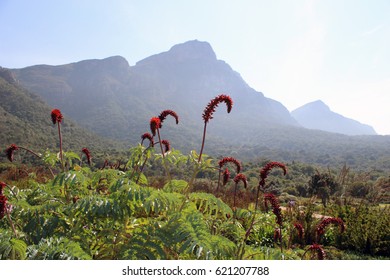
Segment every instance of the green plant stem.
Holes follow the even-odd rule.
[[[5,210],[7,218],[10,224],[14,234],[16,238],[18,238],[18,234],[17,233],[14,225],[11,218],[9,213],[7,209],[7,206]]]
[[[221,168],[219,168],[218,173],[219,171],[218,182],[216,191],[216,195],[218,195],[220,183],[221,175]]]
[[[243,257],[244,251],[244,247],[252,229],[255,221],[257,206],[258,206],[258,202],[260,190],[260,184],[257,189],[256,200],[254,212],[251,223],[247,231],[246,232],[242,246],[242,247],[243,248],[239,248],[239,259],[242,259]],[[241,249],[241,253],[240,250]]]
[[[62,136],[60,126],[60,122],[57,122],[58,128],[59,141],[60,149],[60,158],[62,170],[63,173],[65,170],[64,162],[63,159],[63,155],[62,140]]]
[[[146,157],[142,165],[137,178],[136,182],[138,185],[138,182],[143,171],[144,167],[145,166],[148,159],[148,157]]]
[[[42,158],[41,155],[40,155],[29,149],[24,147],[18,146],[18,148],[26,151],[41,159]],[[49,166],[48,168],[53,178],[55,177],[55,176],[51,168]]]
[[[204,147],[206,134],[207,124],[207,122],[205,122],[204,127],[203,135],[202,144],[199,156],[198,162],[200,163],[201,161],[201,159]]]
[[[163,150],[161,138],[159,128],[157,128],[157,132],[159,141],[160,148],[161,150],[163,163],[166,173],[166,174],[168,177],[168,181],[171,181],[171,176],[166,162],[164,150]]]

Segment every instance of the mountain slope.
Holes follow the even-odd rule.
[[[311,129],[316,129],[331,132],[344,134],[349,135],[375,135],[376,133],[374,129],[370,126],[349,118],[347,118],[330,110],[330,108],[325,104],[319,100],[307,104],[292,111],[291,114],[303,127]]]
[[[168,121],[165,127],[174,140],[173,145],[182,149],[189,148],[188,140],[196,138],[199,143],[202,130],[202,113],[209,100],[222,92],[228,94],[235,100],[232,112],[227,117],[226,110],[217,110],[209,131],[210,137],[239,140],[243,140],[250,135],[241,132],[262,129],[269,126],[290,125],[298,125],[282,104],[265,96],[249,87],[237,72],[233,71],[229,65],[218,59],[208,43],[194,40],[174,46],[169,51],[151,56],[140,61],[131,68],[123,57],[112,57],[101,60],[88,60],[61,66],[53,66],[41,65],[12,70],[14,74],[23,86],[42,97],[52,106],[58,107],[77,122],[101,135],[118,139],[124,139],[133,143],[139,141],[140,135],[148,129],[148,122],[151,117],[159,114],[162,110],[169,109],[175,110],[180,118],[180,131]],[[228,121],[229,127],[225,127]]]
[[[28,92],[17,84],[11,72],[0,67],[0,130],[2,134],[0,138],[0,146],[2,151],[14,142],[17,145],[28,147],[41,153],[47,148],[52,149],[57,149],[58,143],[58,133],[56,127],[52,124],[50,115],[52,108],[48,105],[38,96]],[[81,150],[82,147],[87,147],[92,151],[100,150],[110,145],[111,141],[106,141],[98,137],[94,134],[83,129],[65,115],[62,127],[64,149],[71,149],[76,152]]]
[[[210,45],[206,42],[190,41],[173,47],[168,51],[145,58],[133,66],[129,66],[126,60],[119,56],[98,60],[89,60],[58,66],[40,65],[11,70],[18,82],[13,84],[23,91],[22,86],[35,93],[50,104],[50,108],[57,107],[69,118],[101,135],[116,139],[126,139],[126,148],[140,141],[141,134],[148,131],[150,118],[159,114],[162,110],[171,109],[177,112],[180,120],[178,126],[168,117],[161,132],[163,139],[168,139],[173,147],[186,153],[194,149],[199,151],[203,129],[202,112],[209,101],[218,94],[223,93],[229,94],[234,102],[232,112],[227,115],[225,104],[220,105],[207,127],[207,141],[204,152],[217,157],[229,155],[248,160],[263,158],[282,161],[302,161],[326,165],[331,164],[346,164],[362,168],[375,165],[390,171],[390,136],[350,136],[302,128],[281,103],[268,98],[249,87],[237,72],[233,71],[227,63],[217,58]],[[107,143],[108,154],[116,146]],[[33,121],[29,118],[25,123]],[[6,128],[12,130],[12,125]],[[44,111],[50,109],[38,109]]]

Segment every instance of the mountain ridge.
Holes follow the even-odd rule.
[[[20,87],[15,80],[9,78],[13,76],[10,71],[0,67],[0,95],[1,99],[0,108],[0,129],[2,133],[0,140],[1,151],[11,144],[28,147],[42,154],[46,148],[52,150],[58,148],[58,133],[52,123],[50,114],[52,109],[42,98]],[[103,147],[118,143],[98,137],[92,132],[82,128],[64,114],[64,120],[62,124],[62,129],[64,149],[71,149],[76,152],[81,150],[84,147],[88,147],[93,153],[98,150],[102,151]]]
[[[278,125],[298,125],[286,108],[279,102],[269,98],[249,87],[242,77],[225,62],[217,59],[209,43],[195,40],[173,46],[170,50],[146,58],[131,66],[122,57],[112,57],[101,60],[89,60],[57,66],[34,66],[12,70],[18,81],[30,91],[41,96],[52,106],[58,107],[80,124],[106,137],[117,138],[135,143],[148,126],[148,119],[166,109],[176,110],[186,125],[187,133],[192,133],[188,127],[201,129],[202,123],[201,114],[210,99],[221,93],[227,93],[234,99],[235,107],[229,117],[231,129],[227,131],[225,125],[226,115],[217,111],[215,115],[221,115],[213,121],[214,130],[209,133],[217,137],[240,135],[236,128],[252,129]],[[138,131],[138,135],[129,135],[129,131]],[[120,68],[119,73],[115,68]]]
[[[374,129],[370,126],[366,124],[363,124],[357,121],[332,111],[329,106],[320,100],[315,100],[317,101],[310,102],[292,111],[291,114],[303,127],[310,129],[317,129],[321,130],[335,133],[339,133],[347,135],[377,135]]]
[[[165,122],[162,131],[163,138],[169,140],[172,147],[186,153],[191,150],[200,148],[203,127],[202,112],[210,100],[223,92],[233,98],[233,109],[228,115],[223,103],[216,111],[213,120],[209,122],[207,132],[207,141],[204,152],[217,157],[229,155],[250,160],[262,157],[283,161],[292,160],[328,164],[335,159],[338,163],[359,164],[359,168],[378,162],[390,170],[390,164],[386,155],[390,154],[390,137],[370,136],[350,136],[302,128],[283,104],[267,97],[252,88],[224,60],[219,60],[210,51],[211,46],[207,43],[196,41],[190,41],[173,47],[168,51],[148,57],[131,67],[123,57],[117,56],[102,59],[96,59],[55,66],[32,66],[25,68],[10,70],[18,85],[39,96],[52,107],[58,107],[70,119],[101,136],[123,140],[130,146],[140,142],[142,133],[149,131],[149,119],[166,109],[174,110],[179,116],[179,126],[169,119]],[[197,48],[206,53],[206,57],[200,60],[187,57]],[[182,53],[176,61],[167,58],[176,56],[175,51]],[[112,146],[108,145],[110,151]]]

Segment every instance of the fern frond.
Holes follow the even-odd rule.
[[[189,187],[189,183],[187,181],[181,180],[171,180],[165,184],[163,188],[164,191],[167,192],[175,192],[179,193],[184,194],[186,193]]]
[[[207,193],[191,193],[189,197],[190,201],[194,202],[196,204],[198,211],[199,211],[205,215],[212,215],[225,219],[232,216],[233,212],[231,208],[220,199],[211,194]]]
[[[2,231],[1,233],[0,231],[0,260],[22,260],[26,259],[26,254],[27,246],[25,242],[23,240],[12,238],[11,233],[6,231]]]
[[[36,245],[29,246],[27,249],[27,253],[28,259],[35,260],[87,260],[91,259],[91,256],[84,252],[81,247],[78,243],[63,237],[58,238],[54,237],[51,237],[47,239],[43,239]]]
[[[229,259],[233,259],[234,257],[235,251],[237,250],[237,246],[236,243],[230,240],[223,236],[216,235],[212,235],[211,238],[210,242],[212,247],[212,250],[207,257],[207,259],[224,260]]]
[[[150,195],[150,196],[146,198],[143,204],[144,209],[149,216],[153,214],[160,214],[163,212],[167,212],[178,211],[182,205],[186,197],[178,193],[168,193],[158,190],[153,190]]]
[[[210,242],[211,238],[211,234],[209,233],[209,229],[203,218],[202,214],[198,212],[191,213],[183,213],[178,221],[178,226],[177,230],[175,234],[177,234],[176,238],[182,241],[179,251],[181,253],[190,253],[196,256],[197,259],[203,258],[206,259],[212,249],[212,246]]]
[[[132,209],[123,203],[119,200],[104,196],[99,196],[95,195],[93,196],[87,196],[78,200],[75,204],[71,205],[70,208],[73,213],[73,217],[86,217],[90,222],[97,218],[105,218],[122,219],[128,216],[132,213]]]

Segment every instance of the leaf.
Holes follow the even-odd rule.
[[[51,237],[46,239],[42,239],[37,245],[32,245],[28,247],[27,252],[28,259],[35,260],[90,260],[91,256],[86,253],[81,247],[80,244],[67,238],[61,237]]]
[[[213,195],[208,193],[191,193],[189,196],[190,201],[192,201],[196,204],[197,208],[201,213],[209,215],[213,215],[226,219],[228,215],[230,218],[233,214],[233,212],[231,208],[221,200]]]
[[[177,211],[182,205],[185,199],[183,195],[176,193],[169,193],[163,192],[159,190],[153,190],[148,197],[144,200],[143,205],[145,210],[148,215],[155,214],[161,214],[164,212],[168,212]]]
[[[172,180],[170,181],[164,185],[163,190],[166,192],[175,192],[183,194],[187,192],[189,187],[189,185],[187,181],[181,180]]]
[[[5,232],[1,233],[0,234],[0,259],[3,260],[22,260],[26,259],[26,252],[27,246],[25,242],[23,240],[12,238],[10,233]]]

